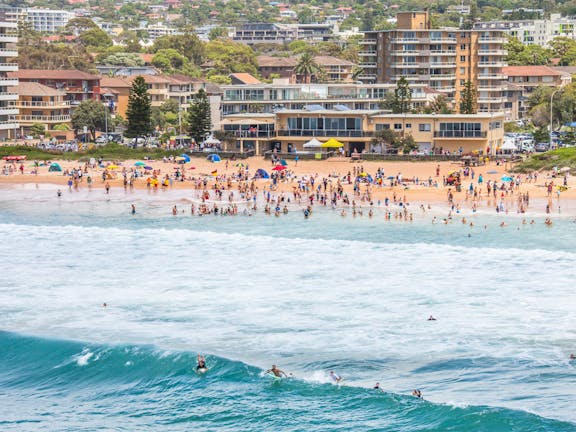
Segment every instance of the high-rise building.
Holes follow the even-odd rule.
[[[431,29],[428,12],[404,12],[397,15],[397,30],[366,32],[362,44],[364,48],[360,54],[362,63],[363,73],[358,77],[361,81],[371,83],[395,83],[403,76],[411,83],[424,84],[448,97],[457,108],[467,81],[471,81],[475,87],[477,98],[477,108],[479,112],[501,111],[503,107],[506,76],[502,74],[505,52],[503,45],[506,41],[501,30],[462,30],[450,28]]]
[[[18,56],[16,47],[17,39],[17,24],[13,22],[2,21],[0,16],[0,139],[13,138],[14,132],[19,126],[16,120],[18,113],[16,106],[18,98],[18,94],[9,91],[9,87],[16,87],[18,84],[18,78],[8,77],[8,72],[14,72],[18,70],[18,66],[14,59]]]
[[[11,13],[14,19],[20,22],[27,22],[35,31],[43,33],[54,33],[58,31],[67,24],[69,20],[75,17],[74,13],[63,10],[36,8],[21,8],[17,9],[13,9]]]

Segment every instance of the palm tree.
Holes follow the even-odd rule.
[[[301,56],[297,65],[295,66],[294,71],[297,75],[303,75],[305,83],[309,84],[311,80],[311,76],[315,74],[319,74],[323,71],[315,61],[313,55],[309,52],[305,52]]]

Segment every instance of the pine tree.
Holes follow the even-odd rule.
[[[128,105],[126,113],[127,121],[127,128],[125,132],[125,136],[130,138],[135,137],[140,137],[149,135],[152,131],[151,120],[151,101],[147,90],[147,86],[143,77],[138,75],[134,80],[130,91]]]
[[[194,103],[190,106],[188,116],[188,134],[199,144],[211,130],[212,128],[210,105],[206,93],[203,89],[200,89],[194,97]]]
[[[471,81],[466,81],[463,89],[461,93],[459,108],[460,114],[476,114],[476,89]]]
[[[410,88],[409,89],[409,84],[406,78],[403,76],[398,80],[396,89],[394,90],[394,94],[392,98],[391,105],[392,112],[396,114],[401,114],[406,113],[410,110],[411,106],[411,98],[412,92]]]

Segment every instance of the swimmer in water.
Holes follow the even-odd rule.
[[[383,392],[385,391],[381,388],[381,387],[379,382],[378,382],[374,385],[373,389],[376,390]]]
[[[200,354],[198,354],[197,357],[197,361],[196,370],[198,371],[203,370],[207,370],[206,362],[205,361],[205,357]]]
[[[270,373],[277,377],[281,378],[283,376],[287,378],[288,376],[285,372],[277,368],[276,365],[272,365],[271,369],[268,370],[264,373],[270,374]]]
[[[131,207],[131,214],[135,214],[136,212],[136,208],[134,204],[132,204]]]
[[[576,355],[574,354],[570,354],[570,355],[569,359],[572,360],[576,360]]]
[[[430,315],[428,319],[426,320],[431,321],[435,321],[436,319],[437,318],[433,317],[433,315]]]
[[[339,383],[344,379],[341,377],[333,371],[330,371],[330,377],[335,383]]]
[[[59,188],[57,191],[57,196],[60,197],[62,196],[62,192]]]
[[[414,391],[413,389],[412,395],[418,398],[422,398],[422,394],[420,390],[419,389],[415,389]]]

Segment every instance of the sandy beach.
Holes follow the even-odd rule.
[[[470,190],[470,183],[477,187],[481,198],[485,198],[487,181],[496,181],[500,187],[502,177],[509,174],[510,164],[491,161],[485,165],[473,168],[475,177],[462,177],[462,192],[457,192],[453,186],[443,186],[443,177],[463,169],[462,163],[452,162],[351,162],[346,158],[335,158],[322,161],[288,161],[287,171],[289,178],[278,182],[272,193],[290,193],[297,187],[300,179],[314,177],[317,184],[326,178],[334,186],[340,178],[345,193],[353,199],[353,185],[345,180],[349,172],[354,183],[354,170],[374,176],[378,169],[384,170],[384,179],[401,175],[402,184],[392,187],[389,180],[385,180],[382,186],[370,185],[370,196],[373,202],[396,199],[414,203],[448,203],[448,191],[453,192],[453,203],[466,207],[472,200],[472,193],[465,197]],[[154,170],[137,169],[142,175],[134,179],[134,188],[143,189],[147,187],[146,180],[154,172],[159,180],[168,175],[173,178],[178,169],[186,181],[172,181],[169,187],[175,189],[196,189],[198,179],[207,179],[210,190],[216,182],[225,187],[229,177],[247,168],[251,178],[257,170],[261,168],[272,174],[273,163],[260,157],[254,157],[244,160],[213,163],[205,159],[193,158],[189,164],[178,164],[160,160],[143,162]],[[496,200],[504,199],[512,206],[515,195],[528,193],[531,201],[536,203],[528,209],[540,213],[545,210],[546,202],[550,202],[551,215],[557,214],[558,200],[562,201],[562,213],[572,214],[576,208],[576,181],[572,176],[567,177],[568,189],[558,194],[556,185],[563,185],[564,174],[552,178],[551,173],[539,173],[536,182],[525,175],[520,176],[521,182],[514,194],[503,196],[498,191],[497,198],[479,200],[478,207],[495,205]],[[20,173],[20,163],[3,163],[1,167],[0,184],[6,185],[27,183],[50,184],[61,186],[62,190],[68,189],[69,176],[63,174],[76,168],[85,169],[83,179],[77,187],[86,189],[88,176],[92,176],[92,188],[104,188],[106,182],[101,178],[105,169],[100,167],[89,167],[86,172],[85,165],[76,161],[56,161],[62,168],[63,172],[49,172],[49,163],[39,167],[36,174],[33,161],[23,161],[24,173]],[[108,171],[111,177],[107,181],[112,189],[123,188],[123,170],[130,175],[136,168],[134,160],[120,161],[104,161],[103,165],[113,164],[118,167]],[[258,179],[255,184],[258,191],[269,190],[272,184],[271,179]],[[552,181],[554,186],[550,201],[545,184]],[[366,185],[361,183],[361,192],[366,191]],[[477,184],[480,174],[483,178],[482,184]],[[358,200],[357,205],[363,205],[365,200]],[[13,171],[5,176],[10,165]],[[516,211],[510,206],[509,212]],[[428,186],[430,180],[434,186]],[[235,189],[234,181],[231,188]]]

